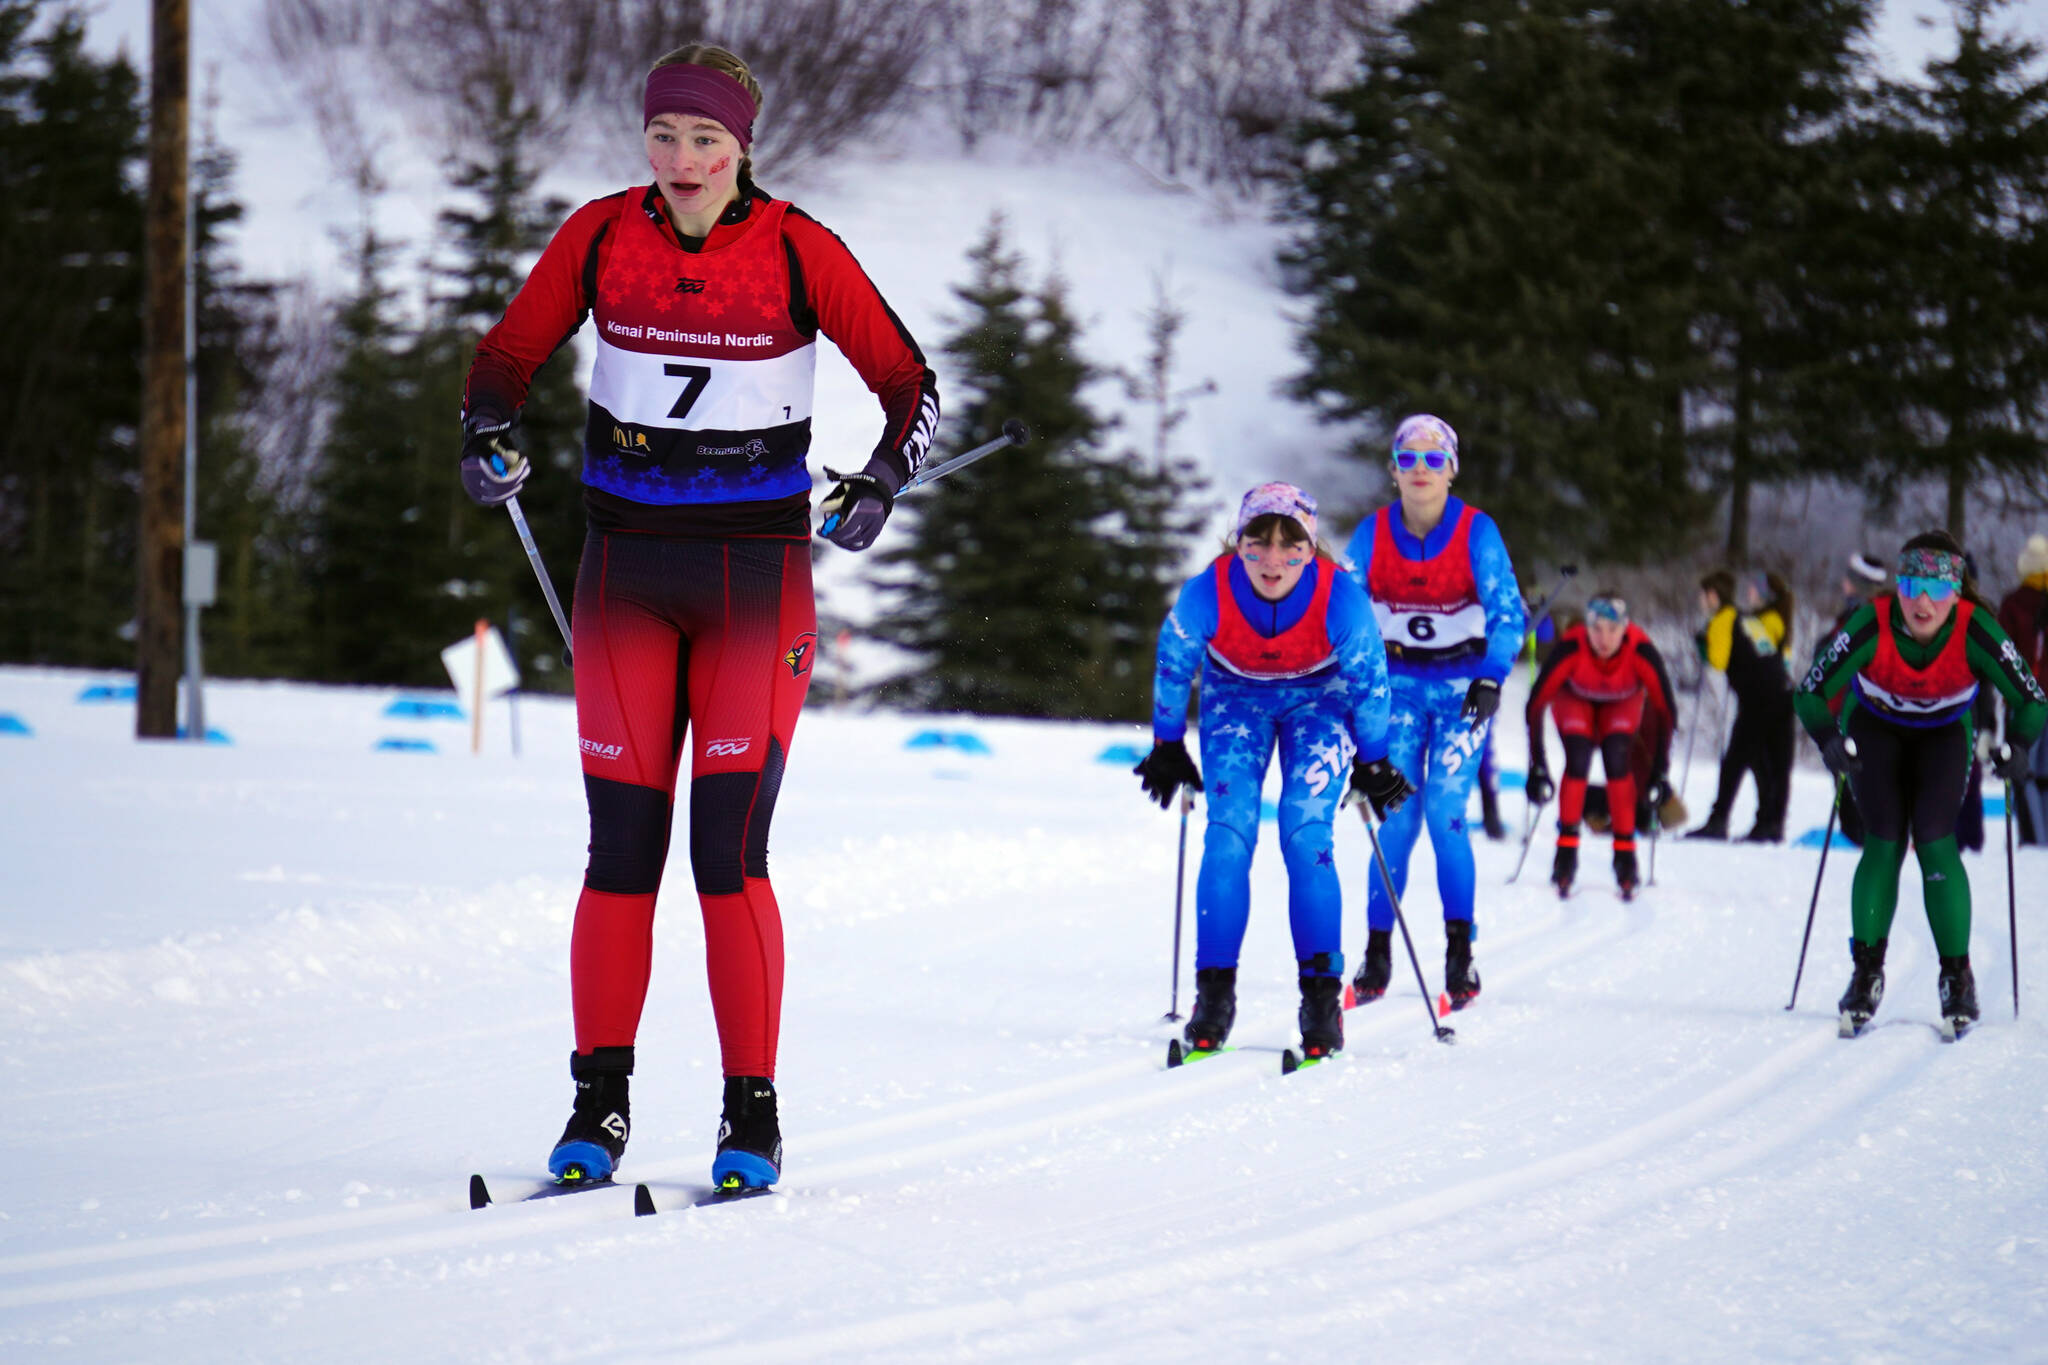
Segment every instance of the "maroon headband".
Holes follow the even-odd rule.
[[[753,121],[757,111],[754,100],[736,79],[706,66],[677,63],[658,67],[648,74],[644,93],[644,127],[661,114],[698,115],[716,120],[736,137],[744,153],[751,148]]]

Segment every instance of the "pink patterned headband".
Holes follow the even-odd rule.
[[[1254,488],[1244,496],[1237,519],[1237,534],[1241,537],[1246,526],[1257,517],[1268,514],[1276,514],[1288,517],[1303,527],[1312,542],[1317,534],[1317,503],[1314,497],[1294,485],[1283,482],[1270,482]]]

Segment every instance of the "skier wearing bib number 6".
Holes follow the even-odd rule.
[[[1301,996],[1299,1018],[1305,1056],[1324,1057],[1342,1048],[1341,892],[1333,856],[1333,823],[1340,801],[1353,791],[1385,814],[1397,809],[1411,790],[1385,756],[1389,701],[1385,655],[1369,604],[1337,563],[1317,549],[1315,499],[1291,484],[1270,482],[1247,492],[1239,511],[1234,545],[1185,585],[1160,631],[1154,686],[1154,748],[1136,768],[1147,795],[1167,807],[1182,784],[1206,794],[1207,822],[1197,883],[1196,1002],[1183,1036],[1192,1055],[1221,1049],[1234,1021],[1237,964],[1249,914],[1251,861],[1261,822],[1261,787],[1277,744],[1280,761],[1279,835],[1289,881],[1289,914]],[[1200,675],[1200,744],[1207,784],[1185,747],[1188,701]]]
[[[480,344],[465,389],[461,475],[469,496],[486,507],[506,504],[528,476],[512,431],[535,371],[592,315],[597,331],[582,474],[588,533],[574,592],[573,660],[581,759],[590,818],[589,858],[569,944],[576,1098],[548,1166],[565,1185],[610,1179],[629,1138],[628,1080],[650,971],[654,906],[668,856],[678,769],[689,771],[688,854],[705,927],[708,980],[726,1080],[712,1181],[724,1192],[764,1188],[779,1178],[782,1155],[775,1077],[784,969],[781,918],[766,866],[769,827],[817,651],[809,517],[814,357],[820,332],[835,343],[881,401],[885,426],[860,472],[838,476],[824,503],[827,537],[848,551],[868,548],[930,444],[939,417],[935,382],[920,350],[844,245],[827,228],[755,185],[749,152],[763,91],[744,63],[724,49],[696,43],[663,56],[645,78],[643,142],[652,182],[584,204],[556,233],[505,314]]]
[[[1381,840],[1397,892],[1405,890],[1409,856],[1425,822],[1435,855],[1446,938],[1445,993],[1452,1009],[1461,1009],[1480,993],[1480,979],[1473,963],[1475,870],[1466,816],[1488,727],[1499,705],[1500,689],[1523,645],[1526,611],[1505,545],[1493,520],[1449,492],[1459,469],[1458,437],[1447,421],[1420,413],[1402,420],[1393,437],[1390,468],[1400,501],[1373,514],[1355,531],[1347,551],[1359,583],[1367,590],[1386,646],[1394,702],[1389,728],[1389,756],[1421,795],[1385,821]],[[1394,908],[1377,877],[1368,885],[1368,945],[1352,986],[1360,1003],[1382,997],[1390,981]]]

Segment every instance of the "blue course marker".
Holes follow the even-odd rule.
[[[379,740],[373,747],[377,751],[436,753],[438,748],[431,740],[403,737],[386,737]]]
[[[231,745],[233,741],[227,734],[214,727],[208,727],[205,732],[204,741],[209,744]],[[182,740],[189,738],[189,732],[187,728],[181,725],[177,731],[177,737]]]
[[[11,713],[0,713],[0,735],[7,735],[32,736],[33,732],[29,726],[15,715]]]
[[[1132,744],[1117,744],[1105,748],[1097,757],[1095,761],[1099,763],[1133,766],[1143,761],[1148,755]]]
[[[967,754],[988,755],[993,752],[986,743],[971,732],[926,730],[919,732],[906,741],[904,748],[913,750],[943,748],[951,748]]]
[[[401,697],[391,702],[383,711],[383,716],[410,719],[445,719],[459,721],[466,720],[465,713],[456,701],[438,698],[413,698]]]
[[[135,684],[92,684],[82,689],[75,700],[81,703],[105,703],[137,700],[137,689]]]

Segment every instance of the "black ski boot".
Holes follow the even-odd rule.
[[[1362,964],[1352,981],[1354,1004],[1364,1004],[1381,998],[1387,992],[1391,976],[1391,930],[1369,930],[1368,940]]]
[[[1236,967],[1200,969],[1196,973],[1196,1001],[1183,1034],[1189,1050],[1214,1051],[1224,1046],[1234,1021]]]
[[[629,1080],[634,1064],[634,1048],[628,1046],[595,1048],[590,1054],[572,1053],[570,1066],[577,1090],[572,1115],[549,1158],[549,1172],[562,1184],[596,1183],[610,1179],[623,1153],[630,1131]]]
[[[1579,826],[1560,823],[1556,850],[1550,879],[1561,897],[1568,896],[1576,877],[1580,840]]]
[[[1613,861],[1614,874],[1618,890],[1623,900],[1631,900],[1636,892],[1640,883],[1638,864],[1634,840],[1630,838],[1626,840],[1617,839],[1614,846]]]
[[[1980,1017],[1973,974],[1968,955],[1940,958],[1939,989],[1943,1022],[1941,1033],[1945,1041],[1954,1041],[1976,1024]]]
[[[771,1187],[778,1178],[783,1156],[773,1079],[760,1077],[730,1076],[725,1078],[723,1114],[712,1172],[713,1183],[721,1194]]]
[[[1838,1031],[1841,1038],[1855,1038],[1865,1029],[1878,1008],[1884,993],[1883,965],[1887,943],[1884,939],[1867,944],[1852,938],[1850,944],[1854,966],[1851,982],[1838,1003],[1839,1017]]]
[[[1300,963],[1303,972],[1298,979],[1301,996],[1298,1018],[1302,1039],[1304,1058],[1326,1057],[1343,1048],[1342,980],[1340,975],[1327,974],[1333,966],[1341,968],[1341,962],[1333,964],[1329,954],[1319,954]]]
[[[1727,841],[1729,837],[1727,816],[1718,812],[1711,814],[1706,822],[1683,836],[1686,840],[1708,840]]]
[[[1454,919],[1444,921],[1447,942],[1445,973],[1446,981],[1445,990],[1452,1011],[1461,1010],[1480,994],[1481,986],[1480,976],[1473,967],[1471,946],[1474,930],[1473,921]]]

